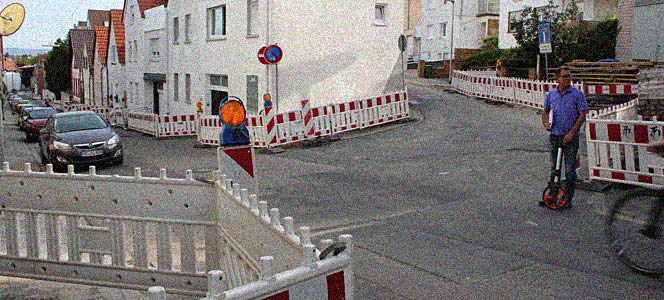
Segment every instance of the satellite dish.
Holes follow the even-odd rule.
[[[23,5],[19,3],[12,3],[5,7],[0,13],[0,36],[8,36],[14,33],[19,29],[23,22],[25,18],[25,9]]]

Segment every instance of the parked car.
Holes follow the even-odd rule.
[[[40,130],[45,127],[46,122],[48,117],[56,113],[56,109],[49,107],[40,107],[31,110],[27,116],[23,123],[23,129],[25,133],[26,139],[28,142],[36,140],[39,135]]]
[[[11,107],[14,112],[16,112],[18,111],[18,107],[19,105],[28,104],[30,103],[30,101],[26,99],[18,99],[18,100],[14,102],[14,103]]]
[[[40,108],[39,106],[33,106],[35,105],[31,106],[22,106],[21,108],[21,112],[18,117],[17,119],[17,123],[21,131],[22,130],[24,129],[24,122],[27,118],[29,114],[29,112],[35,109]]]
[[[108,122],[96,113],[91,111],[78,111],[74,112],[57,113],[48,117],[45,127],[39,133],[39,150],[42,163],[52,163],[55,169],[64,169],[69,163],[77,166],[92,165],[108,163],[122,164],[123,160],[122,144],[119,137]]]
[[[32,103],[26,103],[24,104],[19,104],[17,105],[17,109],[16,111],[20,118],[20,116],[23,110],[24,109],[26,108],[36,106]]]

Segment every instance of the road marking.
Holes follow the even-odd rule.
[[[322,227],[318,228],[312,228],[311,231],[312,232],[311,236],[314,237],[325,236],[334,234],[347,232],[351,230],[373,226],[380,223],[385,220],[396,217],[419,213],[419,210],[413,209],[407,209],[407,210],[391,213],[387,215],[382,216],[374,217],[367,221],[354,223],[356,222]]]

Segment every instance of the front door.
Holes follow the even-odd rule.
[[[211,100],[210,102],[212,106],[211,109],[211,114],[214,115],[218,115],[219,113],[219,106],[222,100],[228,97],[228,93],[223,91],[219,91],[213,90],[211,92]]]
[[[153,82],[153,113],[159,115],[159,106],[160,108],[159,101],[159,90],[163,90],[163,82]]]

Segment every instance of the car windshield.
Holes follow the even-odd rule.
[[[55,113],[55,110],[53,109],[35,109],[29,112],[29,114],[31,119],[45,119],[49,117],[51,115]]]
[[[108,126],[102,118],[95,114],[78,114],[74,115],[64,116],[56,118],[54,126],[56,133],[60,133],[77,131],[97,129],[102,129]]]

